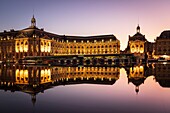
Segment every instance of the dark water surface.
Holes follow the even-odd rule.
[[[31,66],[1,65],[0,72],[0,107],[1,113],[170,113],[170,64],[163,63],[165,64],[152,64],[140,65],[132,67],[67,67],[51,67]]]

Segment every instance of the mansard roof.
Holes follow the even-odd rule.
[[[14,31],[13,29],[9,31],[4,30],[4,32],[0,32],[0,37],[5,37],[9,36],[16,37],[19,31]]]
[[[170,39],[170,30],[165,30],[167,31],[163,31],[158,38],[157,36],[157,39]]]
[[[72,40],[90,40],[88,41],[93,40],[102,40],[102,39],[106,40],[110,40],[110,39],[114,40],[118,40],[113,34],[109,35],[105,35],[89,36],[73,36],[61,35],[55,34],[48,32],[47,32],[42,29],[37,28],[36,26],[34,27],[31,26],[22,30],[20,30],[14,31],[16,30],[5,31],[0,33],[0,37],[4,37],[11,36],[19,38],[29,37],[33,37],[33,35],[37,35],[39,37],[46,37],[44,36],[51,38],[57,39]]]
[[[65,39],[72,40],[97,40],[108,39],[117,40],[117,39],[114,35],[110,34],[112,35],[104,35],[90,36],[65,36]]]
[[[145,35],[144,35],[139,32],[137,32],[134,36],[130,37],[132,36],[129,36],[129,41],[136,41],[134,40],[146,41]]]

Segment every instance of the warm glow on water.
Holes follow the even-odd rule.
[[[38,113],[58,113],[56,112],[63,113],[115,113],[170,113],[170,97],[169,99],[170,91],[170,84],[168,88],[168,86],[170,78],[166,72],[165,67],[162,75],[157,71],[157,67],[165,66],[168,68],[170,65],[160,64],[155,64],[154,68],[146,66],[136,66],[132,68],[128,68],[108,67],[97,68],[93,67],[88,68],[84,67],[79,68],[77,67],[17,67],[7,67],[1,66],[0,75],[0,79],[1,83],[0,88],[0,98],[1,112],[5,113],[18,112],[30,113],[34,112]],[[144,70],[145,73],[134,71],[139,68]],[[23,76],[23,69],[27,72],[27,76]],[[41,73],[46,70],[49,70],[47,75]],[[95,75],[95,71],[99,72],[98,75]],[[90,73],[88,75],[84,74],[88,72]],[[5,69],[3,72],[1,69]],[[17,72],[17,77],[16,75],[15,71]],[[97,71],[98,69],[101,71]],[[10,109],[8,108],[10,105]]]

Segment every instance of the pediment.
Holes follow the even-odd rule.
[[[25,34],[21,32],[20,34],[15,37],[20,38],[25,38],[27,36],[23,35]]]

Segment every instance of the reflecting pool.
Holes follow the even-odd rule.
[[[170,64],[163,63],[165,64],[152,64],[138,65],[131,67],[111,67],[107,66],[103,67],[81,67],[83,66],[75,67],[58,67],[38,66],[16,65],[10,64],[12,65],[3,64],[5,65],[0,65],[0,103],[1,113],[69,113],[170,113]]]

